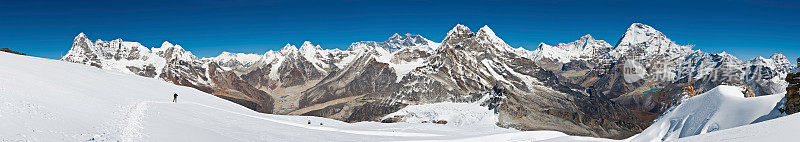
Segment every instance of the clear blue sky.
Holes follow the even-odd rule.
[[[82,31],[93,39],[111,40],[121,38],[127,41],[138,41],[149,47],[158,46],[165,40],[179,44],[201,57],[215,56],[224,51],[262,54],[269,50],[277,50],[287,43],[298,44],[308,40],[325,48],[335,48],[346,49],[350,43],[360,41],[383,41],[394,33],[409,33],[420,34],[438,43],[455,24],[464,24],[475,30],[487,24],[502,38],[512,46],[533,49],[540,42],[551,44],[573,41],[587,33],[614,45],[632,22],[639,22],[653,26],[680,44],[694,44],[696,49],[714,53],[726,51],[743,59],[748,59],[758,56],[768,56],[774,53],[784,53],[791,59],[800,56],[800,2],[785,1],[765,2],[759,0],[702,2],[622,1],[413,1],[270,1],[266,2],[237,0],[225,1],[88,1],[82,2],[22,0],[22,1],[0,1],[0,47],[10,48],[35,56],[57,59],[70,48],[73,38]]]

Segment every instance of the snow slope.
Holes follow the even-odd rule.
[[[429,141],[494,141],[539,140],[567,136],[560,132],[544,131],[523,132],[496,127],[479,127],[406,123],[393,123],[389,124],[373,122],[349,123],[323,118],[302,116],[284,116],[259,113],[238,105],[191,88],[174,85],[157,79],[137,76],[78,64],[39,58],[0,53],[0,74],[4,75],[0,80],[0,123],[0,141],[174,141]],[[178,103],[170,103],[173,92],[179,94]],[[313,121],[313,126],[305,123],[309,120]]]
[[[741,88],[737,87],[721,85],[703,94],[685,100],[679,105],[670,109],[653,124],[641,133],[631,139],[631,141],[669,141],[687,137],[741,126],[776,118],[781,116],[776,107],[779,101],[783,98],[783,94],[779,94],[748,98],[745,98]]]
[[[800,130],[800,113],[778,118],[771,120],[744,126],[722,130],[712,133],[703,134],[676,140],[678,141],[723,141],[742,142],[765,141],[796,141],[796,139],[792,140]]]

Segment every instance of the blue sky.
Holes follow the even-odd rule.
[[[408,33],[419,34],[439,43],[455,24],[464,24],[475,30],[487,24],[502,38],[512,46],[533,49],[540,42],[551,44],[574,41],[586,33],[615,45],[630,23],[639,22],[655,27],[680,44],[694,44],[695,48],[714,53],[726,51],[742,59],[748,59],[758,56],[768,56],[774,53],[785,53],[791,60],[800,56],[800,2],[786,1],[715,1],[705,2],[683,1],[452,1],[247,1],[241,0],[223,1],[80,1],[0,1],[0,48],[10,48],[35,56],[57,59],[68,50],[74,37],[82,31],[92,39],[137,41],[149,47],[158,46],[165,40],[182,45],[186,49],[201,57],[215,56],[224,51],[262,54],[269,50],[277,50],[287,43],[298,45],[307,40],[326,48],[346,49],[350,43],[360,41],[383,41],[394,33]]]

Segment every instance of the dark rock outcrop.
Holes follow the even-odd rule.
[[[25,53],[17,52],[19,51],[14,51],[8,48],[0,48],[0,51],[14,54],[21,55],[26,55]]]
[[[799,112],[800,112],[800,72],[795,72],[788,74],[785,80],[789,83],[788,87],[786,89],[785,100],[786,98],[785,107],[783,110],[784,113],[789,114],[793,114]],[[796,60],[800,63],[800,57]],[[800,67],[800,64],[797,66]]]

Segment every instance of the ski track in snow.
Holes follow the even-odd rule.
[[[434,137],[441,136],[443,135],[419,133],[399,132],[368,131],[346,130],[329,127],[325,127],[313,126],[279,120],[256,116],[232,111],[211,106],[194,102],[181,102],[184,104],[191,104],[209,108],[247,117],[269,121],[286,125],[308,129],[324,131],[337,132],[362,135],[383,136],[408,137]],[[140,132],[143,128],[142,121],[147,110],[147,105],[152,103],[165,104],[169,104],[174,102],[141,101],[134,106],[124,119],[124,125],[121,137],[122,141],[138,141],[142,139],[144,135]]]
[[[138,103],[131,110],[124,119],[125,124],[122,130],[122,135],[121,137],[122,141],[135,141],[140,140],[143,136],[143,134],[139,131],[143,129],[142,120],[143,116],[144,118],[144,113],[147,109],[147,104],[150,103],[157,103],[159,102],[149,101],[142,101]]]

